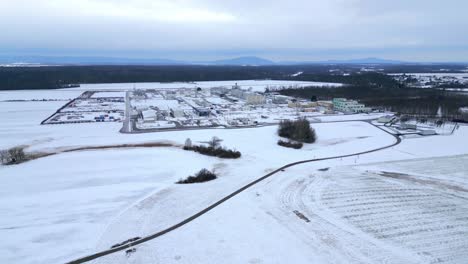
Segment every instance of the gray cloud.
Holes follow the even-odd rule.
[[[265,54],[275,59],[299,58],[310,59],[362,56],[392,56],[399,59],[438,60],[468,60],[456,55],[468,53],[468,35],[464,34],[468,21],[465,11],[468,7],[468,2],[461,0],[438,1],[432,0],[393,1],[357,0],[241,1],[189,0],[162,1],[158,0],[5,0],[0,2],[0,52],[34,50],[60,50],[65,53],[82,52],[99,52],[117,54],[121,51],[123,57],[130,53],[176,56],[178,51],[185,56],[202,56],[221,57],[227,54],[253,52]]]

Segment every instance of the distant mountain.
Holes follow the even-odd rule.
[[[89,56],[85,57],[61,56],[62,57],[54,56],[4,56],[0,58],[0,63],[5,64],[23,63],[28,64],[58,65],[175,65],[188,64],[180,61],[165,59],[153,59],[131,58],[100,57],[95,57]]]
[[[34,65],[119,65],[221,65],[244,66],[286,65],[324,64],[408,64],[408,62],[375,58],[369,58],[345,60],[310,61],[286,61],[276,62],[259,57],[252,56],[238,57],[229,59],[210,61],[183,61],[167,59],[151,58],[126,58],[104,57],[95,57],[89,56],[83,57],[63,56],[59,57],[53,56],[0,56],[0,64],[3,65],[15,64]]]
[[[275,62],[258,57],[251,56],[234,58],[230,59],[210,61],[180,61],[176,60],[153,58],[155,59],[133,58],[98,57],[80,57],[64,56],[60,57],[52,56],[4,56],[0,58],[0,64],[18,64],[16,63],[29,64],[56,65],[237,65],[242,66],[246,65],[251,66],[274,65]]]
[[[247,56],[245,57],[240,57],[231,59],[212,61],[214,62],[208,62],[208,64],[221,65],[244,65],[255,66],[272,65],[277,64],[274,62],[263,58],[252,56]]]
[[[329,60],[321,62],[322,63],[344,64],[404,64],[409,62],[400,61],[396,60],[390,60],[378,58],[374,58],[372,57],[370,58],[357,59],[345,60]]]
[[[395,60],[390,60],[378,58],[364,58],[362,59],[338,60],[315,61],[285,61],[279,62],[276,64],[283,65],[297,65],[318,64],[354,64],[358,65],[375,64],[407,64],[411,62],[407,62]]]

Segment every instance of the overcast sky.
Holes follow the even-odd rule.
[[[48,0],[0,0],[0,54],[72,55],[85,56],[144,57],[201,60],[253,55],[275,60],[314,60],[374,57],[415,61],[468,61],[468,0],[291,0],[287,1],[263,0]]]

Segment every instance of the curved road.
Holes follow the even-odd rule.
[[[220,200],[207,207],[195,214],[178,223],[159,232],[139,239],[129,243],[113,248],[99,252],[68,262],[66,264],[75,264],[84,263],[110,254],[121,251],[157,238],[178,228],[196,219],[212,210],[228,200],[241,193],[249,188],[282,171],[287,168],[306,163],[328,160],[350,157],[374,152],[390,148],[401,143],[401,138],[397,135],[392,134],[385,130],[371,123],[371,121],[365,121],[367,122],[375,127],[396,138],[396,142],[392,144],[382,147],[366,151],[350,154],[338,156],[314,159],[304,160],[290,163],[279,168],[246,185],[226,196]]]

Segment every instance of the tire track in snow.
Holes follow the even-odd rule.
[[[329,255],[329,258],[339,258],[341,262],[352,263],[388,263],[388,257],[380,253],[380,248],[369,241],[356,241],[352,232],[343,229],[333,221],[334,217],[323,213],[322,202],[317,192],[322,192],[329,184],[324,180],[323,175],[316,175],[314,176],[295,180],[280,190],[280,194],[277,199],[281,207],[282,213],[286,215],[290,214],[292,210],[297,210],[305,215],[311,221],[307,225],[297,221],[295,227],[290,229],[301,237],[308,244],[313,243],[315,246],[320,245],[321,252]],[[336,230],[336,233],[328,232],[331,230]],[[406,263],[402,261],[399,263]]]

